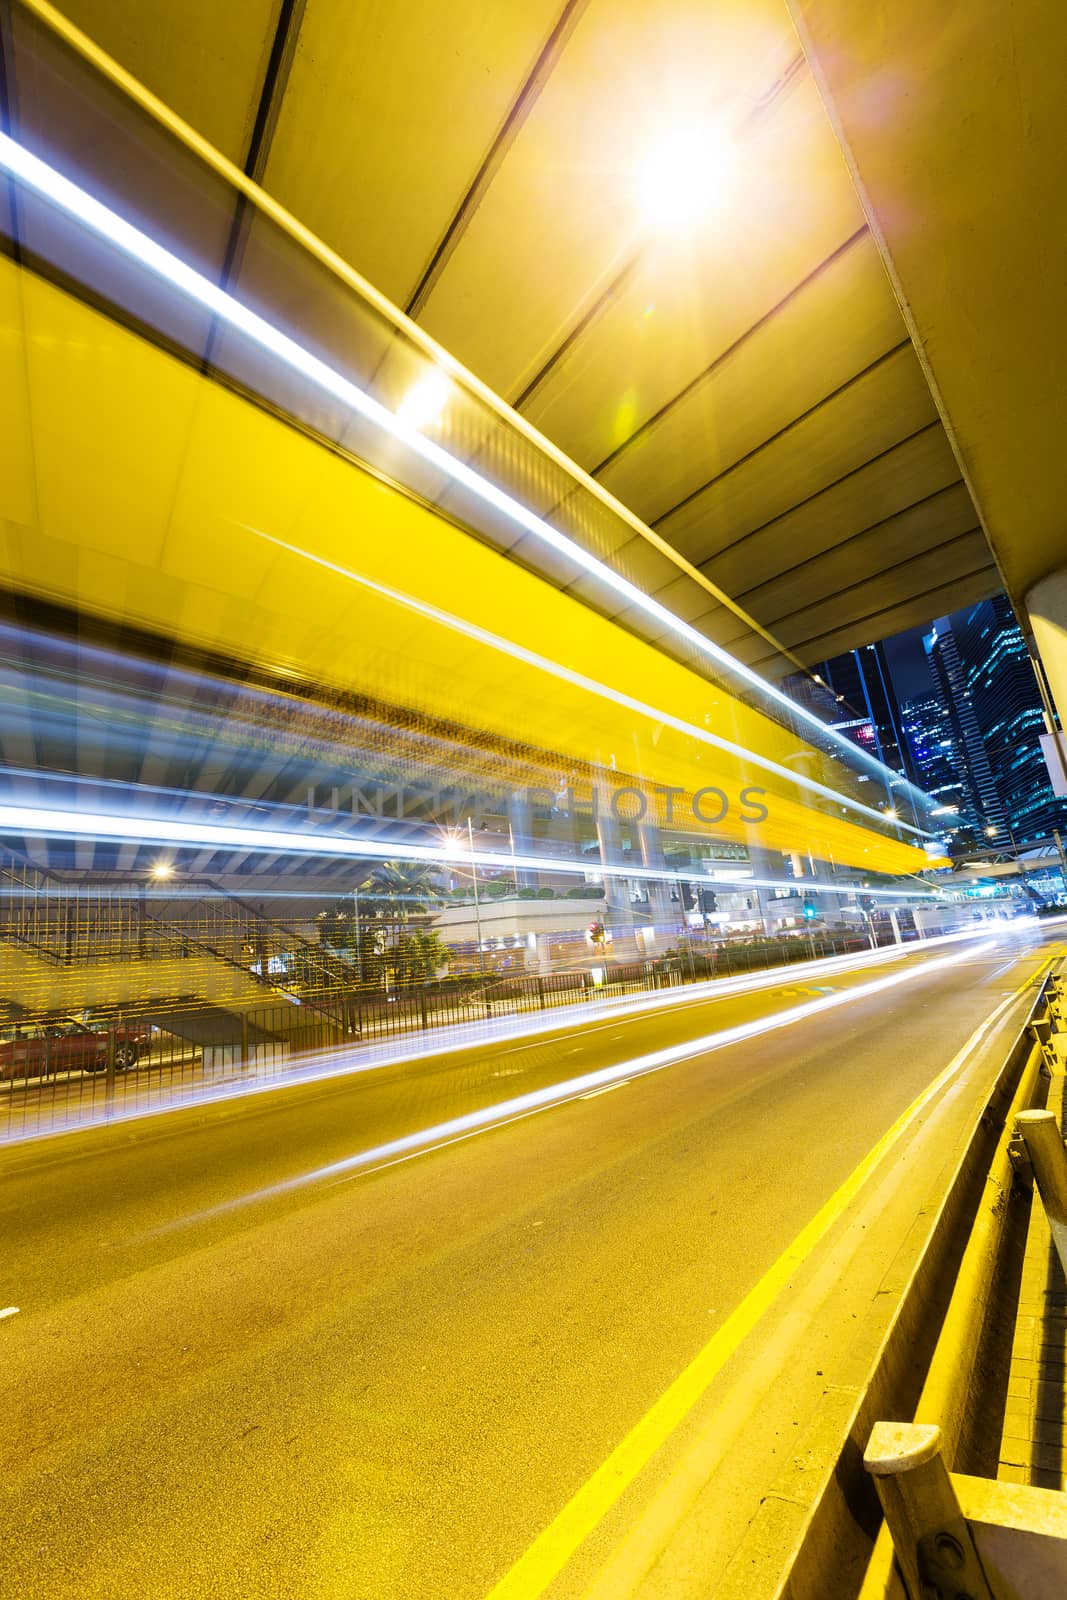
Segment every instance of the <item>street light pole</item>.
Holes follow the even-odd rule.
[[[357,981],[361,988],[363,984],[363,963],[359,903],[358,898],[358,887],[354,887],[352,893],[354,913],[354,926],[356,945],[357,973]]]
[[[480,904],[477,873],[477,866],[474,860],[474,849],[472,823],[469,815],[467,819],[468,842],[471,855],[471,865],[476,918],[477,935],[480,973],[484,976],[484,955],[480,914]]]

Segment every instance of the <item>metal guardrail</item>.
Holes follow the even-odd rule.
[[[859,935],[808,934],[788,939],[706,943],[681,937],[672,953],[641,961],[602,961],[580,968],[557,968],[543,974],[517,974],[494,977],[469,988],[462,1000],[470,1008],[485,1008],[487,1015],[495,1014],[495,1007],[516,1002],[516,1009],[543,1009],[559,996],[591,998],[599,994],[649,991],[719,977],[729,977],[836,956],[862,952],[871,948],[869,940]],[[890,936],[880,948],[896,942]]]
[[[1034,1178],[1061,1264],[1067,1264],[1067,1148],[1054,1112],[1026,1106],[1026,1094],[1019,1093],[1001,1135],[987,1185],[996,1184],[994,1203],[981,1209],[967,1245],[957,1287],[912,1424],[876,1422],[864,1451],[864,1467],[875,1483],[885,1519],[861,1590],[861,1600],[959,1600],[1061,1600],[1067,1592],[1067,1494],[1027,1485],[1011,1484],[955,1470],[956,1461],[967,1462],[961,1443],[974,1402],[959,1377],[974,1367],[979,1324],[1003,1261],[1008,1209],[1002,1198]],[[1030,1018],[1031,1055],[1049,1076],[1064,1076],[1064,1040],[1064,997],[1058,981],[1050,976],[1042,987],[1045,1015]]]
[[[878,1423],[872,1432],[863,1463],[874,1479],[896,1555],[900,1590],[910,1600],[1060,1600],[1067,1591],[1067,1494],[949,1472],[944,1462],[942,1431],[934,1425]]]
[[[795,1445],[805,1467],[803,1487],[787,1474],[792,1491],[768,1494],[716,1595],[717,1600],[749,1600],[756,1593],[779,1600],[912,1600],[894,1561],[892,1540],[884,1524],[874,1479],[863,1463],[876,1424],[888,1417],[911,1418],[938,1431],[938,1447],[951,1471],[978,1463],[993,1420],[983,1414],[975,1380],[980,1358],[987,1358],[994,1319],[987,1317],[1019,1224],[1029,1210],[1029,1193],[1016,1181],[1010,1147],[1016,1115],[1032,1106],[1047,1061],[1030,1025],[1046,1019],[1051,984],[1047,973],[1037,987],[1029,1016],[1002,1065],[991,1092],[975,1113],[964,1151],[956,1163],[932,1219],[920,1217],[902,1246],[892,1272],[895,1307],[889,1324],[860,1338],[856,1386],[828,1391],[807,1433]],[[920,1589],[914,1600],[978,1600],[963,1580],[956,1587]],[[997,1590],[995,1600],[1019,1599],[1030,1590]],[[1056,1594],[1067,1594],[1067,1575]]]
[[[784,959],[782,949],[752,950],[715,966],[679,957],[606,968],[604,983],[596,984],[589,969],[514,976],[481,986],[476,978],[389,991],[355,984],[352,965],[334,957],[349,981],[338,980],[332,992],[230,1011],[179,994],[115,1007],[107,1019],[110,1026],[148,1025],[159,1033],[155,1044],[126,1069],[112,1075],[113,1087],[92,1071],[36,1072],[0,1081],[0,1138],[18,1138],[88,1123],[111,1114],[111,1104],[183,1104],[223,1082],[282,1080],[311,1059],[323,1064],[340,1061],[353,1046],[387,1046],[443,1028],[512,1015],[530,1014],[677,987],[680,993],[690,984],[788,966],[800,969],[813,953],[805,939],[796,943],[794,961]],[[821,958],[855,952],[855,940],[821,940],[815,953]],[[280,945],[292,935],[273,929]]]

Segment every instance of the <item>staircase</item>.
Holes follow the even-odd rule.
[[[269,922],[256,908],[207,879],[187,880],[173,892],[130,882],[119,884],[41,869],[13,851],[0,848],[0,1024],[84,1013],[148,1021],[200,1045],[229,1037],[310,1042],[318,1049],[346,1038],[343,1025],[328,1007],[352,986],[352,969],[291,929]]]

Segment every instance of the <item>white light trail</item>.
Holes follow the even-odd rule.
[[[381,430],[400,441],[447,476],[592,576],[745,684],[840,747],[853,760],[864,754],[807,708],[794,700],[495,484],[424,435],[400,414],[392,411],[291,338],[8,135],[0,131],[0,168],[136,261]],[[870,769],[899,782],[899,776],[869,756],[863,759]]]
[[[632,1058],[464,1114],[336,1160],[168,1224],[155,1231],[161,1233],[190,1226],[246,1205],[330,1179],[336,1180],[399,1163],[519,1119],[587,1096],[595,1091],[650,1074],[718,1050],[806,1021],[817,1015],[863,1000],[974,958],[996,946],[992,939],[969,949],[919,963],[899,972],[691,1040]]]
[[[0,834],[111,840],[125,843],[167,845],[379,860],[384,857],[449,866],[480,866],[556,872],[586,878],[588,865],[573,859],[465,849],[458,845],[422,845],[400,840],[272,828],[210,823],[167,818],[0,803]],[[745,876],[728,879],[718,873],[713,881],[700,872],[597,863],[596,871],[600,876],[672,882],[683,881],[721,887],[731,881],[739,887],[774,887],[802,891],[805,895],[830,894],[842,896],[877,895],[906,901],[944,899],[942,891],[870,889],[853,885],[834,885],[811,879],[772,880]]]

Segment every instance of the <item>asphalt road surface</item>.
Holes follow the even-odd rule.
[[[710,1594],[831,1369],[836,1352],[927,1191],[906,1181],[908,1144],[927,1138],[951,1146],[1033,999],[1026,987],[1059,946],[1029,927],[830,976],[792,973],[777,987],[711,1001],[679,995],[648,1014],[552,1021],[553,1031],[51,1139],[6,1150],[0,1174],[3,1239],[0,1350],[4,1455],[0,1483],[0,1594],[24,1600],[196,1600],[374,1600],[631,1593]],[[971,1039],[964,1080],[951,1079],[837,1215],[841,1185]],[[825,1207],[831,1219],[779,1293],[774,1264]],[[682,1485],[686,1518],[663,1508]]]

